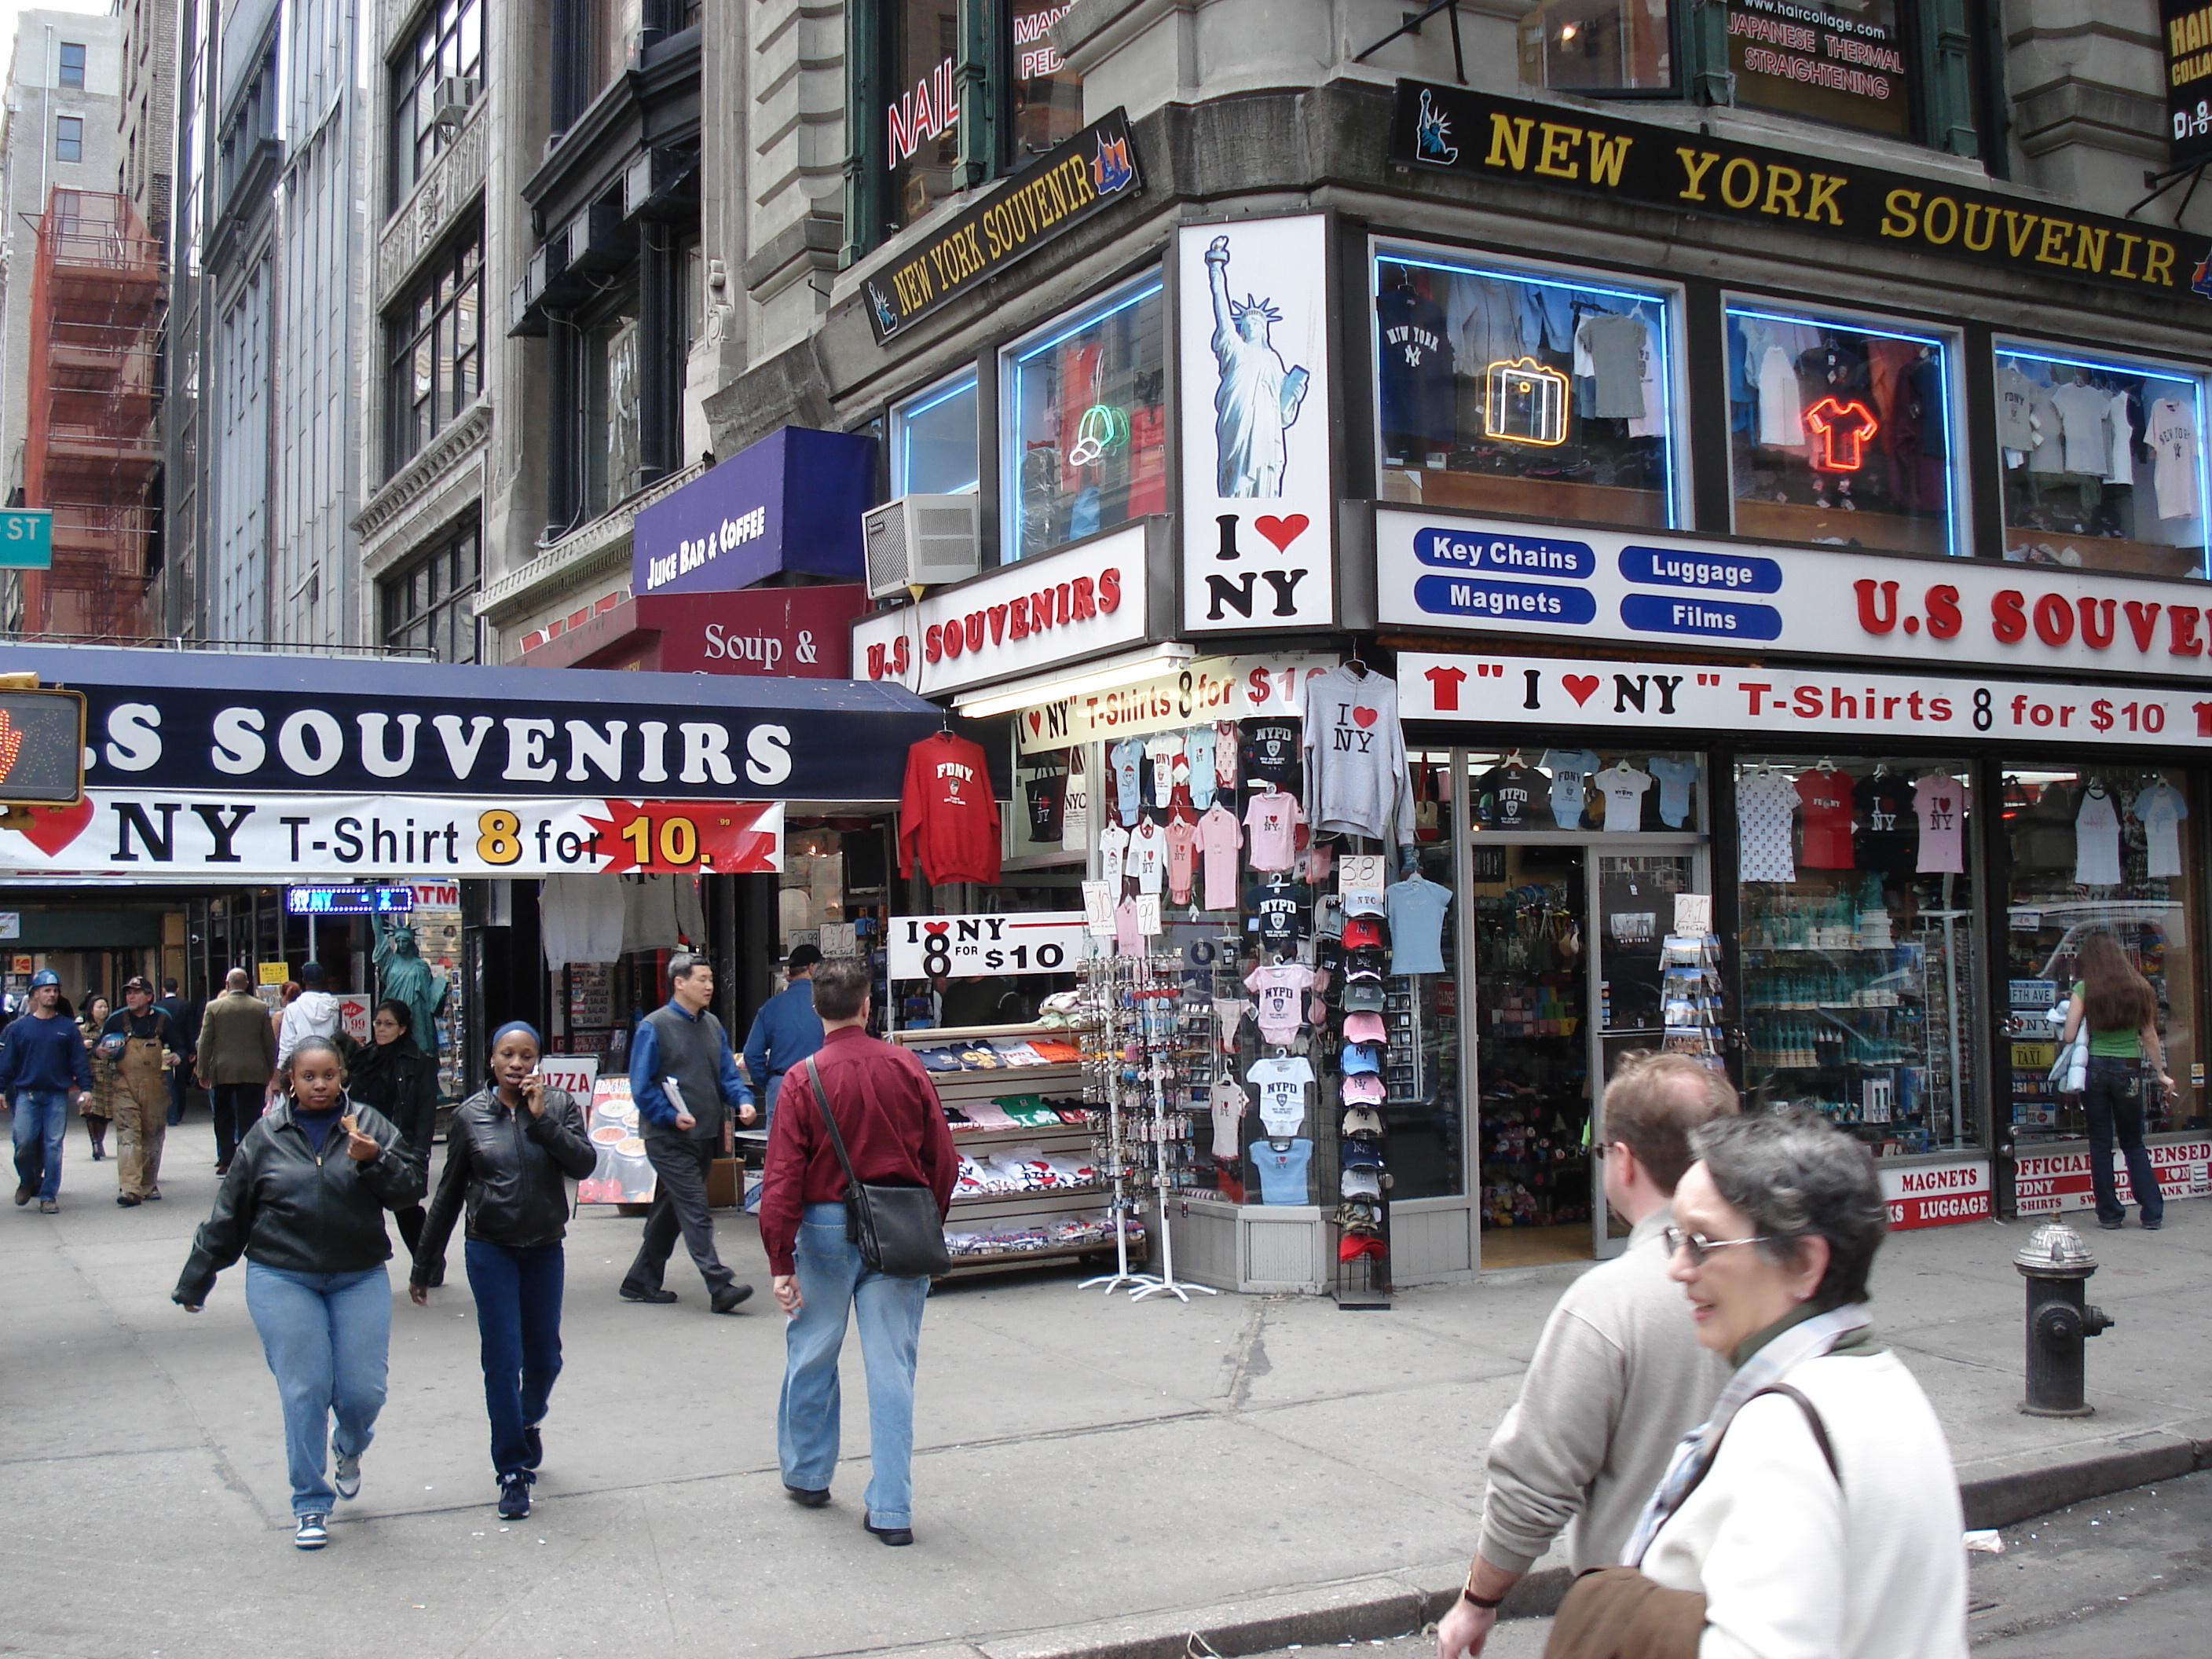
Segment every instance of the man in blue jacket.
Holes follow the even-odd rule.
[[[710,1305],[716,1314],[732,1314],[753,1291],[719,1260],[705,1182],[714,1156],[727,1150],[731,1113],[748,1125],[756,1118],[751,1096],[738,1072],[726,1031],[708,1007],[714,991],[714,970],[706,959],[679,951],[670,958],[670,1001],[639,1024],[630,1040],[630,1082],[648,1159],[656,1172],[656,1190],[638,1253],[617,1289],[625,1300],[656,1304],[674,1303],[678,1297],[662,1285],[665,1267],[679,1233],[710,1292]]]
[[[744,1052],[746,1074],[760,1092],[765,1126],[771,1131],[782,1077],[823,1047],[824,1025],[813,1006],[811,981],[816,967],[824,959],[817,946],[803,943],[793,948],[786,960],[787,988],[762,1005],[750,1028]]]
[[[19,1181],[14,1201],[21,1208],[36,1194],[41,1213],[56,1214],[65,1131],[72,1094],[80,1107],[89,1097],[93,1079],[79,1027],[58,1010],[59,979],[52,970],[44,969],[33,976],[28,1014],[12,1021],[0,1035],[0,1090],[12,1103],[14,1158]]]

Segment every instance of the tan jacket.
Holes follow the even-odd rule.
[[[198,1038],[196,1067],[201,1082],[208,1086],[266,1084],[276,1069],[276,1041],[266,1005],[249,992],[227,991],[207,1003]]]

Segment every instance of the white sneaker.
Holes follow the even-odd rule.
[[[298,1517],[295,1533],[295,1547],[303,1551],[321,1549],[328,1541],[325,1515],[311,1514]]]
[[[357,1498],[361,1486],[360,1459],[358,1454],[349,1455],[338,1451],[333,1443],[333,1485],[339,1498],[349,1500]]]

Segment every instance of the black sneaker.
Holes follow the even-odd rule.
[[[496,1511],[503,1520],[517,1520],[526,1517],[531,1510],[531,1479],[527,1474],[518,1473],[503,1477],[501,1481],[501,1492]]]
[[[711,1302],[712,1311],[717,1314],[733,1314],[752,1295],[754,1287],[750,1283],[734,1283],[725,1291],[714,1296]]]
[[[823,1507],[830,1502],[832,1494],[830,1489],[809,1489],[797,1487],[786,1484],[785,1490],[787,1498],[795,1504],[811,1509]]]
[[[27,1206],[37,1191],[37,1183],[33,1182],[19,1182],[15,1196],[15,1203],[19,1208]]]
[[[680,1299],[677,1293],[662,1288],[653,1288],[625,1281],[618,1287],[618,1293],[623,1299],[641,1303],[657,1304],[674,1304]]]
[[[526,1449],[525,1466],[530,1470],[536,1471],[542,1463],[543,1451],[540,1425],[532,1424],[523,1428],[522,1434]]]
[[[888,1547],[906,1547],[914,1544],[914,1535],[910,1528],[878,1528],[872,1522],[872,1517],[864,1516],[864,1528]]]
[[[131,1207],[139,1206],[142,1201],[140,1198],[133,1194],[123,1194],[118,1196],[115,1201],[118,1207]],[[319,1545],[307,1547],[319,1547]]]

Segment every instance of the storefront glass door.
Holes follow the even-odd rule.
[[[1675,894],[1696,891],[1696,855],[1686,850],[1659,854],[1601,852],[1597,856],[1596,884],[1597,949],[1591,967],[1599,1011],[1596,1037],[1600,1077],[1610,1077],[1620,1054],[1662,1048],[1662,943],[1673,929]],[[1592,1244],[1596,1254],[1606,1255],[1608,1237],[1626,1237],[1626,1229],[1612,1225],[1603,1201],[1601,1170],[1593,1170]],[[1602,1115],[1591,1138],[1603,1134]]]

